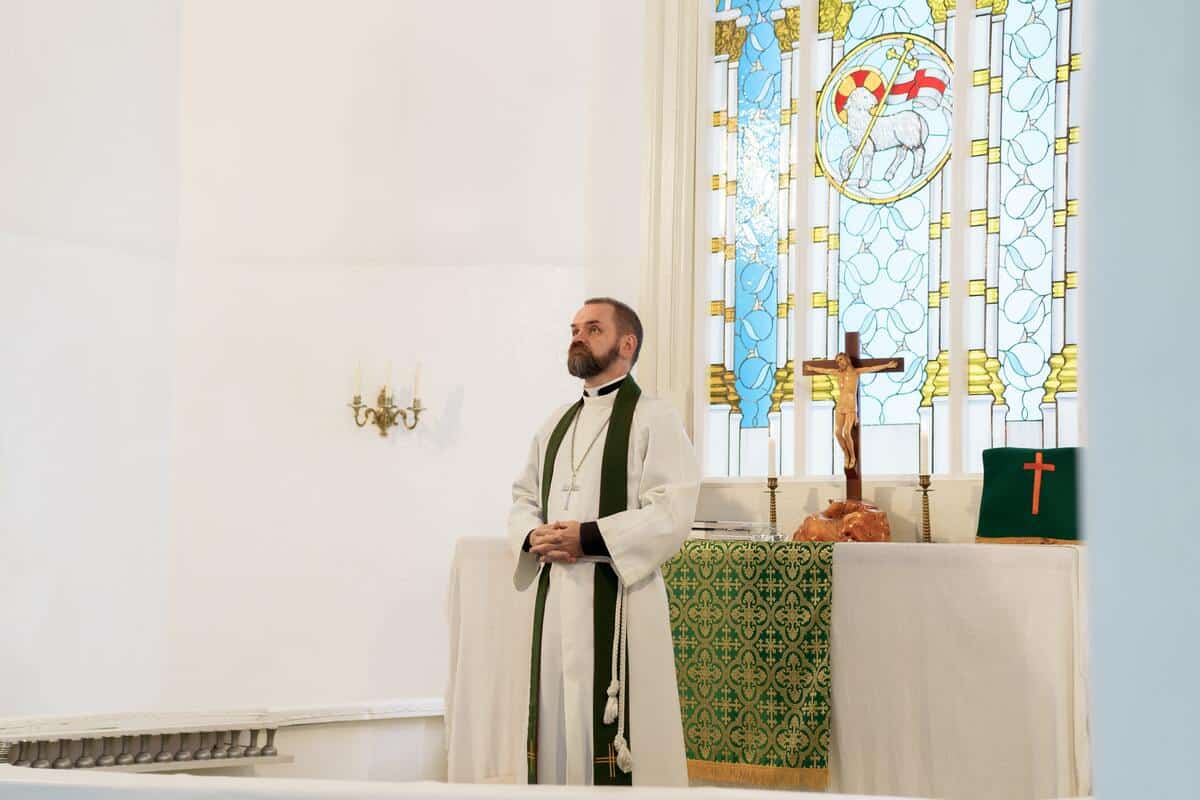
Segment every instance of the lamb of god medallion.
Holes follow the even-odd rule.
[[[949,91],[953,65],[947,53],[933,41],[913,34],[897,33],[874,37],[853,48],[831,72],[818,98],[816,156],[826,177],[841,194],[860,202],[875,204],[889,203],[911,195],[929,183],[943,167],[951,154],[951,95]]]

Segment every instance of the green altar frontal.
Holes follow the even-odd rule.
[[[688,541],[678,555],[662,567],[668,593],[689,774],[695,780],[787,788],[824,789],[827,784],[831,707],[830,632],[832,601],[833,543],[704,541]]]

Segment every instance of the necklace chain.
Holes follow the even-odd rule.
[[[611,411],[609,415],[605,420],[583,454],[578,464],[575,463],[575,447],[576,433],[578,426],[580,417],[583,413],[578,413],[575,418],[572,428],[571,447],[570,456],[572,475],[572,482],[596,443],[607,427],[611,419]]]

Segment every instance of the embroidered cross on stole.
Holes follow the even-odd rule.
[[[594,566],[593,663],[593,785],[632,785],[632,774],[618,769],[613,743],[618,723],[604,724],[603,717],[610,677],[615,612],[618,590],[618,578],[611,565],[597,562]],[[617,391],[602,456],[599,514],[600,518],[627,510],[628,450],[634,412],[641,390],[629,375]],[[542,632],[551,565],[547,564],[541,569],[534,610],[527,748],[528,784],[537,784],[538,725]],[[563,438],[584,403],[581,399],[567,411],[554,429],[548,442],[542,473],[541,490],[542,520],[545,524],[555,461]],[[625,736],[632,750],[629,718],[625,719]]]

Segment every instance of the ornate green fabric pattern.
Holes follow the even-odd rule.
[[[828,543],[688,541],[677,557],[662,567],[668,593],[686,748],[692,777],[765,785],[823,788],[827,774],[831,699],[830,639],[833,545]]]

